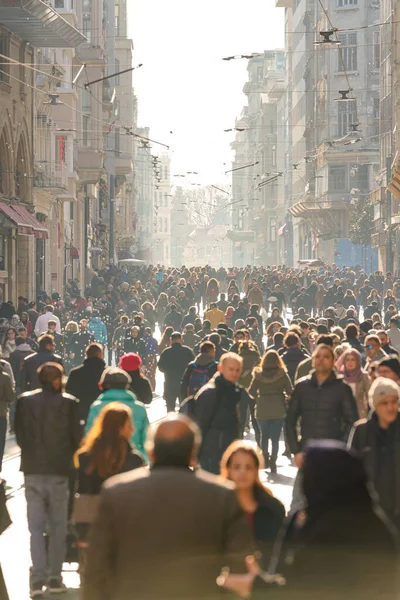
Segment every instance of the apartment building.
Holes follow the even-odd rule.
[[[154,215],[153,240],[153,262],[161,264],[168,266],[171,264],[171,216],[172,194],[171,171],[171,162],[168,155],[160,155],[157,160],[154,170],[155,179],[154,194],[154,205],[153,209]]]

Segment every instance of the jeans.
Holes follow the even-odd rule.
[[[304,509],[306,505],[306,501],[302,489],[303,481],[303,477],[301,469],[299,469],[296,476],[294,483],[293,490],[292,501],[290,509],[290,512],[295,512]]]
[[[50,578],[60,578],[66,550],[67,514],[69,495],[68,477],[52,475],[25,475],[25,495],[27,503],[27,513],[28,523],[31,539],[30,543],[32,564],[31,575],[31,585],[38,583],[44,584]],[[45,534],[47,532],[49,544],[47,549]]]
[[[272,449],[271,453],[271,457],[272,461],[276,461],[278,455],[279,445],[279,441],[283,423],[283,419],[268,419],[264,420],[260,419],[258,421],[260,427],[261,433],[261,446],[266,464],[268,463],[269,455],[268,449],[269,441],[271,438]]]
[[[7,417],[0,417],[0,473],[2,469],[2,464],[4,453],[6,440],[7,430]]]

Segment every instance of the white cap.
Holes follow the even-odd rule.
[[[373,383],[369,391],[368,397],[369,399],[369,404],[372,409],[375,409],[378,404],[388,396],[397,396],[398,400],[400,400],[400,389],[397,383],[390,379],[382,377],[378,377]]]

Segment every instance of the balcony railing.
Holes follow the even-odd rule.
[[[49,188],[67,190],[68,188],[68,170],[67,165],[63,163],[58,165],[41,162],[36,163],[35,176],[35,187]]]

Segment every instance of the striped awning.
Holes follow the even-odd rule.
[[[395,164],[393,168],[389,184],[387,188],[395,197],[396,199],[400,200],[400,159],[398,159]]]
[[[27,235],[33,235],[37,238],[48,239],[48,229],[33,216],[27,209],[27,208],[21,205],[11,205],[4,203],[0,203],[0,211],[6,215],[17,227],[18,234]]]

